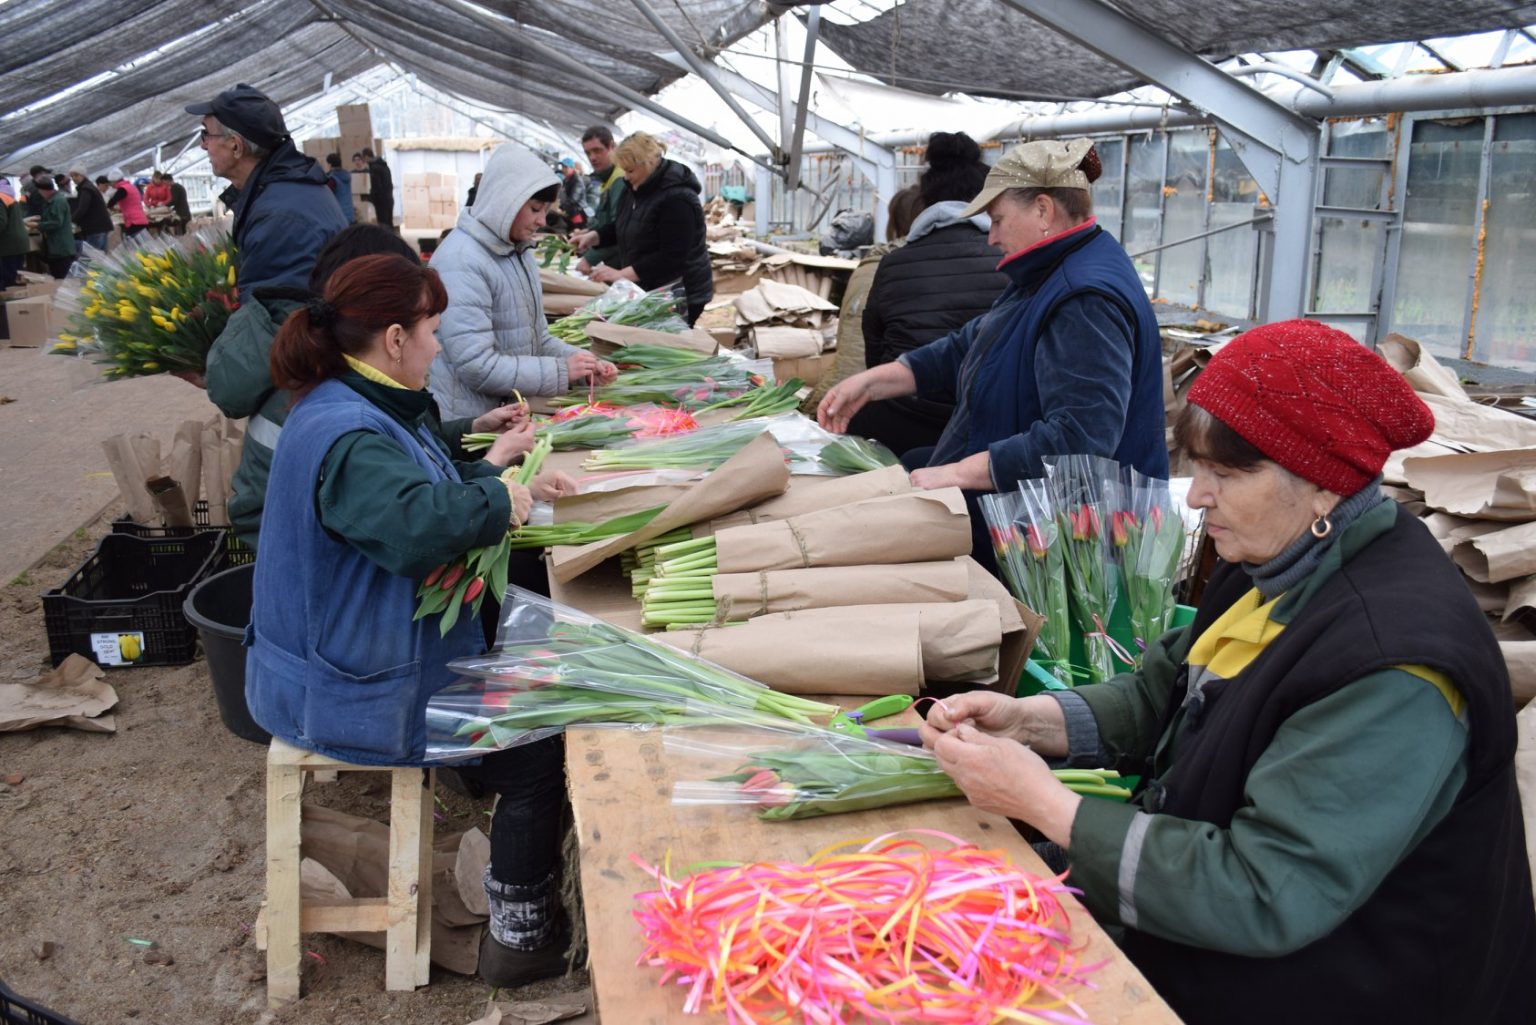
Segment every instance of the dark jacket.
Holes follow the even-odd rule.
[[[191,214],[188,196],[185,187],[179,182],[173,181],[171,185],[171,205],[175,212],[177,220],[184,224],[188,223],[191,219]]]
[[[1019,479],[1044,477],[1043,457],[1060,453],[1108,456],[1149,476],[1167,479],[1160,337],[1154,313],[1130,259],[1113,237],[1091,222],[1008,257],[1000,266],[1011,284],[989,311],[953,333],[899,357],[914,373],[919,395],[955,395],[956,408],[927,465],[945,465],[982,451],[989,451],[993,490],[1009,490]]]
[[[64,193],[56,191],[46,203],[38,224],[44,254],[51,259],[61,259],[75,256],[75,241],[68,201]]]
[[[620,168],[615,163],[599,184],[598,176],[594,174],[591,179],[592,184],[597,185],[597,195],[589,228],[601,233],[603,228],[616,224],[621,199],[628,190]],[[622,268],[622,257],[617,244],[607,245],[598,244],[589,248],[584,256],[590,266],[594,267],[601,263],[617,268]]]
[[[105,199],[93,183],[85,182],[78,186],[73,218],[82,234],[87,235],[110,233],[115,228]]]
[[[639,188],[627,188],[621,198],[616,224],[599,229],[600,245],[619,245],[622,265],[635,269],[640,286],[648,292],[681,279],[686,293],[686,305],[691,309],[701,308],[713,298],[712,270],[706,243],[704,218],[700,197],[702,186],[690,168],[664,157],[654,171]]]
[[[996,268],[1003,254],[986,241],[990,223],[984,214],[971,219],[956,219],[965,203],[942,202],[926,208],[912,225],[905,245],[881,259],[862,314],[865,366],[880,366],[964,326],[967,322],[986,313],[1008,284],[1008,278]],[[880,440],[897,453],[937,442],[954,407],[952,397],[935,394],[907,396],[871,403],[859,413],[849,432]]]
[[[16,199],[10,196],[0,195],[0,257],[24,256],[32,249],[25,220],[28,215],[25,201]]]
[[[304,288],[321,247],[346,225],[320,165],[285,141],[260,164],[242,188],[229,187],[219,198],[234,211],[233,238],[236,247],[237,281],[242,302],[249,300],[255,287],[279,285]]]
[[[394,204],[392,174],[388,164],[381,157],[376,157],[367,163],[370,183],[369,197],[375,208],[377,219],[381,224],[392,225]]]
[[[1283,627],[1237,675],[1203,684],[1197,701],[1185,702],[1187,669],[1169,694],[1162,737],[1143,771],[1150,782],[1140,801],[1149,811],[1227,831],[1237,815],[1254,813],[1246,782],[1262,761],[1270,771],[1304,756],[1276,739],[1291,720],[1386,668],[1417,666],[1446,675],[1465,703],[1466,775],[1448,812],[1415,843],[1405,844],[1393,868],[1324,936],[1280,956],[1253,957],[1198,948],[1130,928],[1123,946],[1157,989],[1190,1025],[1241,1022],[1266,1025],[1294,1020],[1296,994],[1305,992],[1308,1020],[1331,1023],[1389,1021],[1415,1025],[1452,1021],[1499,1025],[1536,1021],[1536,922],[1513,760],[1517,739],[1507,673],[1499,646],[1458,573],[1425,528],[1404,510],[1383,502],[1340,539],[1342,565],[1286,593],[1269,618]],[[1212,577],[1188,636],[1196,638],[1253,586],[1242,567],[1223,564]],[[1368,778],[1298,780],[1293,800],[1337,804],[1336,788],[1369,787]],[[1297,879],[1268,874],[1257,885],[1273,887],[1269,901],[1286,901]],[[1401,758],[1418,755],[1413,736],[1401,738]],[[1097,713],[1104,705],[1095,688],[1081,691]],[[1360,767],[1390,781],[1392,766]]]

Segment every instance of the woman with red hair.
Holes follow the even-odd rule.
[[[534,493],[500,477],[508,434],[479,463],[456,462],[438,433],[425,375],[439,349],[434,333],[448,299],[437,273],[397,254],[360,257],[344,265],[327,282],[323,296],[292,312],[274,341],[270,359],[273,383],[296,397],[274,451],[255,572],[246,693],[252,717],[273,735],[298,747],[359,764],[425,764],[426,702],[452,680],[448,662],[484,649],[481,623],[467,615],[443,635],[435,618],[414,619],[418,583],[435,567],[474,547],[492,544],[528,518]],[[556,886],[564,783],[562,742],[554,738],[488,756],[480,765],[461,770],[500,795],[492,825],[492,859],[485,878],[492,920],[480,974],[494,986],[517,985],[564,970],[564,941]],[[548,498],[566,486],[558,479],[534,487]]]

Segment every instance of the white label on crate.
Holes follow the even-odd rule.
[[[144,634],[140,632],[128,632],[124,633],[91,633],[91,644],[97,663],[103,666],[123,666],[132,665],[141,661],[145,654]]]

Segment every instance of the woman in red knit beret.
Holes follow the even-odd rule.
[[[1216,354],[1192,388],[1175,436],[1196,462],[1189,504],[1201,510],[1220,558],[1193,622],[1151,644],[1140,670],[1097,685],[1019,699],[979,692],[948,699],[929,715],[923,738],[975,805],[1028,822],[1054,843],[1097,920],[1125,928],[1124,949],[1189,1025],[1289,1023],[1528,1023],[1536,1020],[1536,918],[1513,763],[1515,732],[1507,669],[1489,627],[1459,575],[1425,527],[1380,492],[1380,472],[1390,451],[1419,444],[1433,432],[1433,416],[1396,371],[1349,336],[1313,321],[1289,321],[1249,330]],[[1044,757],[1142,776],[1130,804],[1080,798],[1054,780]]]

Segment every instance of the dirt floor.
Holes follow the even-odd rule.
[[[0,778],[0,804],[0,979],[22,996],[85,1025],[221,1025],[225,1023],[466,1025],[484,1014],[490,989],[479,981],[434,967],[430,986],[409,994],[383,990],[384,954],[350,941],[318,934],[305,939],[304,998],[276,1014],[265,1011],[264,960],[250,934],[263,894],[264,748],[228,734],[219,719],[206,664],[200,659],[188,666],[108,670],[107,681],[118,691],[115,734],[52,728],[0,735]],[[0,682],[29,681],[50,667],[39,592],[59,584],[88,555],[120,509],[110,508],[0,590]],[[345,774],[324,793],[323,804],[387,821],[387,781],[375,774]],[[485,824],[488,807],[438,787],[449,817],[439,830]],[[584,971],[499,996],[502,1000],[585,989]]]

